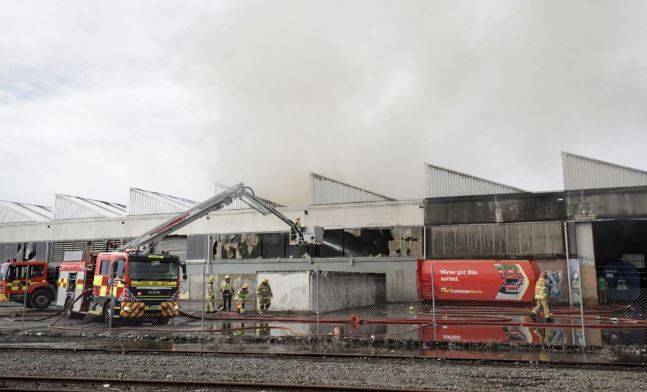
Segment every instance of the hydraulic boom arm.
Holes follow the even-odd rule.
[[[118,251],[134,250],[149,251],[164,237],[206,215],[210,212],[219,210],[232,203],[233,199],[238,198],[259,212],[264,215],[273,214],[287,224],[298,236],[300,241],[303,241],[303,235],[300,228],[293,222],[273,207],[263,201],[254,194],[253,190],[242,183],[240,183],[217,194],[211,198],[172,218],[120,247]]]

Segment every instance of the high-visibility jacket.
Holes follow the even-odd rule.
[[[207,291],[207,297],[212,298],[216,297],[215,296],[214,287],[213,289],[213,284],[208,284]]]
[[[541,276],[537,281],[535,287],[535,299],[538,300],[545,300],[547,296],[546,289],[545,279]]]
[[[244,302],[246,301],[246,297],[249,291],[241,289],[236,293],[235,298],[236,301]]]
[[[257,288],[257,296],[258,296],[262,299],[270,299],[272,296],[272,291],[270,285],[268,284],[261,283]]]
[[[223,280],[221,284],[221,285],[220,289],[222,293],[228,293],[233,294],[234,290],[233,285],[224,280]]]

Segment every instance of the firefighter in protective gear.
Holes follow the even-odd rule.
[[[215,278],[214,276],[210,276],[208,280],[207,293],[206,297],[207,301],[207,308],[206,312],[211,313],[215,312],[215,295],[214,286]]]
[[[294,221],[295,226],[302,232],[305,227],[302,225],[300,217],[297,217]]]
[[[269,279],[266,278],[262,280],[261,284],[258,285],[256,294],[258,299],[259,307],[259,314],[262,314],[266,312],[271,304],[271,300],[273,296],[271,288],[269,284]]]
[[[222,282],[220,288],[223,298],[223,304],[222,309],[227,311],[231,311],[232,297],[234,293],[234,288],[231,283],[231,279],[230,275],[225,275],[225,278]]]
[[[248,294],[248,285],[244,284],[235,295],[236,309],[238,313],[245,313],[245,306],[246,298]]]
[[[546,281],[547,276],[546,272],[542,272],[542,273],[536,283],[535,288],[535,299],[537,303],[531,314],[531,318],[535,321],[541,309],[543,308],[545,322],[551,322],[553,321],[549,310],[548,303]]]

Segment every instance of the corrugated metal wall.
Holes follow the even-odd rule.
[[[426,164],[426,171],[425,175],[426,185],[426,197],[446,197],[495,194],[505,194],[527,192],[523,190],[494,182],[466,174],[454,171],[440,167]]]
[[[43,222],[51,219],[51,208],[41,206],[12,202],[0,201],[0,223],[31,222]]]
[[[317,174],[310,173],[312,193],[312,204],[332,204],[362,202],[383,201],[393,201],[394,199],[363,189],[334,180]]]
[[[120,204],[59,194],[57,193],[52,214],[54,220],[79,219],[89,218],[116,217],[124,216],[126,213],[126,206]]]
[[[565,190],[575,190],[601,188],[608,188],[638,186],[643,186],[647,185],[647,172],[598,160],[563,152],[562,155],[562,160],[564,183]]]
[[[432,227],[429,254],[435,258],[498,258],[521,257],[552,257],[564,255],[564,245],[561,222],[532,222],[530,223],[487,224],[443,226]]]
[[[199,203],[194,201],[160,193],[143,190],[131,187],[128,208],[128,215],[143,215],[162,214],[183,212]]]
[[[207,235],[193,235],[187,237],[187,260],[205,260],[207,256]]]
[[[51,257],[50,261],[54,263],[60,263],[63,259],[64,253],[68,251],[83,251],[89,248],[92,252],[96,253],[103,252],[107,250],[111,250],[122,245],[131,239],[113,239],[109,240],[76,241],[57,241],[52,244]]]

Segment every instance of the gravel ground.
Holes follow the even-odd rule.
[[[647,390],[647,379],[644,372],[567,369],[553,369],[544,367],[516,366],[509,367],[450,364],[432,360],[351,360],[255,357],[233,355],[219,356],[208,354],[185,355],[84,353],[38,352],[16,350],[3,352],[2,364],[0,375],[34,375],[43,374],[61,376],[73,376],[77,375],[115,378],[184,379],[213,381],[264,382],[307,384],[330,384],[344,386],[366,386],[400,388],[419,388],[439,390],[482,391],[516,391],[522,388],[526,391],[586,391]]]

